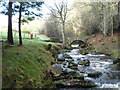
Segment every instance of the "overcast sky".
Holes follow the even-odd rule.
[[[48,8],[49,6],[53,7],[55,2],[57,2],[57,3],[63,0],[44,0],[44,4],[42,6],[42,11],[41,11],[44,17],[47,17],[47,14],[50,13],[49,9]],[[67,0],[69,5],[73,3],[74,0]]]

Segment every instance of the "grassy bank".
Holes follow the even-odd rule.
[[[120,33],[116,33],[112,36],[104,37],[104,36],[99,34],[94,37],[89,39],[88,42],[89,43],[93,46],[96,52],[98,52],[108,54],[115,58],[117,62],[115,63],[119,64],[115,66],[120,67],[120,45],[119,47],[120,43],[119,41],[120,35]]]
[[[120,49],[119,44],[120,44],[119,40],[120,34],[116,33],[118,34],[114,34],[114,36],[111,36],[105,37],[101,35],[97,35],[97,36],[92,38],[88,40],[89,43],[93,45],[96,51],[103,53],[109,54],[116,58],[120,58],[119,54],[118,54],[120,51]]]
[[[38,43],[34,43],[32,42],[29,46],[27,42],[26,44],[22,46],[12,45],[7,45],[3,44],[3,51],[2,56],[3,54],[2,61],[2,74],[3,84],[3,88],[41,88],[43,86],[44,78],[45,77],[47,72],[50,70],[51,66],[50,62],[54,61],[54,59],[52,55],[49,51],[46,50],[46,48],[49,43],[50,42]]]

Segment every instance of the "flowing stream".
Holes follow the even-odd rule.
[[[92,83],[96,84],[96,86],[91,88],[113,88],[117,89],[120,88],[120,70],[118,70],[112,67],[113,62],[113,58],[110,56],[104,55],[106,54],[91,53],[84,55],[80,54],[80,49],[78,48],[72,50],[68,50],[64,53],[59,54],[55,64],[51,65],[53,66],[53,69],[56,73],[61,74],[63,72],[75,72],[76,74],[84,76],[84,80],[87,81],[94,82]],[[92,77],[87,74],[92,73],[96,73],[94,72],[98,72],[101,74],[97,77]],[[61,85],[69,85],[69,86],[71,85],[70,80],[64,79],[66,80],[62,82],[63,84]],[[63,57],[65,58],[62,62],[62,60],[60,61],[59,59],[62,59]],[[78,47],[77,45],[73,45],[72,47]],[[74,81],[77,79],[71,79]],[[73,83],[72,86],[74,83],[73,81]],[[72,67],[73,66],[75,67]]]

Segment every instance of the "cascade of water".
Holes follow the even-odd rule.
[[[84,80],[89,80],[97,84],[98,86],[98,88],[119,88],[120,84],[119,85],[120,81],[120,71],[118,70],[112,69],[111,66],[113,64],[112,59],[111,57],[107,56],[104,54],[97,54],[93,53],[84,55],[80,54],[79,51],[80,50],[78,45],[73,45],[71,46],[76,48],[68,52],[65,52],[64,55],[63,54],[59,54],[58,57],[59,58],[63,58],[65,54],[66,55],[68,55],[65,59],[65,61],[63,62],[59,62],[62,64],[58,64],[62,66],[56,68],[61,68],[62,67],[62,70],[69,73],[69,72],[73,71],[80,75],[83,75],[84,76]],[[91,73],[95,73],[96,72],[101,72],[102,74],[101,76],[94,78],[96,77],[91,77],[87,74]],[[69,55],[69,60],[68,58]]]

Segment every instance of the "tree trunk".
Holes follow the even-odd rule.
[[[62,41],[64,47],[65,44],[65,23],[63,21],[62,26]]]
[[[111,32],[111,36],[113,36],[114,33],[113,28],[114,30],[113,25],[113,16],[111,16],[111,24],[112,28]]]
[[[120,2],[120,0],[118,3],[118,18],[120,24]],[[120,25],[119,25],[118,29],[120,29]]]
[[[14,44],[13,39],[12,26],[12,2],[9,2],[8,17],[8,35],[7,40],[9,44]]]
[[[107,24],[108,20],[107,13],[108,15],[108,3],[106,2],[104,2],[105,7],[104,8],[104,15],[103,20],[104,18],[103,27],[103,32],[104,36],[107,36],[108,30]]]
[[[22,7],[22,3],[20,3],[19,14],[19,45],[22,45],[22,41],[21,28],[21,17]]]

